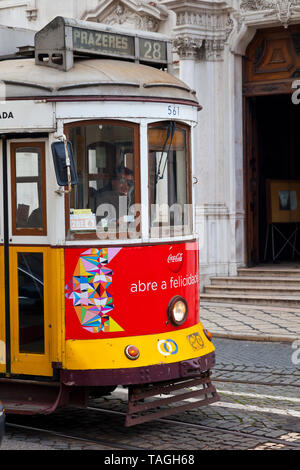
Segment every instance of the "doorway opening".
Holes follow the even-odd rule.
[[[292,25],[287,29],[281,27],[258,30],[248,47],[243,62],[244,125],[245,173],[245,204],[247,216],[246,234],[247,262],[249,267],[266,262],[299,262],[300,256],[300,107],[293,103],[292,96],[294,91],[293,82],[300,77],[300,25]]]
[[[257,229],[258,244],[257,248],[258,262],[277,261],[300,261],[300,221],[297,217],[293,217],[299,208],[300,203],[299,198],[300,194],[295,190],[296,186],[291,183],[300,181],[300,108],[293,103],[289,94],[282,95],[260,96],[252,98],[252,108],[255,118],[256,149],[252,149],[256,151],[257,169],[256,173],[257,181]],[[277,215],[276,223],[271,223],[275,220],[270,213],[272,202],[274,206],[277,202],[279,211]],[[274,181],[282,182],[277,185],[277,194],[273,194],[269,183]]]

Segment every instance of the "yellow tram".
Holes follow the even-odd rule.
[[[193,188],[193,130],[200,107],[193,91],[172,74],[171,44],[168,38],[153,33],[135,34],[102,25],[58,17],[35,35],[35,48],[22,48],[20,53],[0,60],[0,81],[6,97],[0,104],[1,151],[0,178],[2,182],[0,233],[0,400],[4,402],[7,413],[50,413],[59,407],[71,405],[85,406],[89,397],[105,395],[118,386],[128,387],[129,404],[126,422],[128,426],[189,408],[213,403],[219,398],[209,376],[215,361],[215,354],[210,335],[199,321],[199,275],[197,238],[194,231]],[[156,396],[149,404],[143,399]],[[186,400],[179,407],[178,400]]]

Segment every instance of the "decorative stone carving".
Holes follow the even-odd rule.
[[[283,25],[285,27],[287,27],[289,23],[293,16],[296,12],[300,12],[300,2],[298,1],[277,1],[275,7],[276,14],[279,20]]]
[[[187,58],[191,58],[195,59],[199,57],[200,55],[200,49],[203,43],[203,40],[196,37],[180,36],[178,36],[174,39],[173,44],[181,60],[182,59]]]
[[[224,44],[224,40],[216,39],[206,39],[204,45],[204,54],[203,58],[208,61],[211,61],[222,60],[223,56]]]
[[[241,2],[240,9],[245,11],[271,9],[269,8],[274,8],[275,1],[269,0],[242,0]]]
[[[102,22],[109,25],[124,25],[132,27],[136,29],[154,32],[158,30],[159,23],[156,19],[149,15],[142,15],[134,14],[132,10],[119,3],[116,8],[114,12],[107,16]]]
[[[239,7],[233,11],[231,15],[235,22],[234,31],[230,38],[229,43],[230,50],[234,53],[240,55],[244,55],[246,51],[247,46],[253,37],[257,29],[261,28],[282,26],[286,28],[291,24],[300,24],[300,0],[241,0]]]
[[[89,21],[94,21],[110,25],[119,25],[127,28],[134,29],[156,32],[159,27],[160,21],[165,21],[168,16],[168,12],[166,8],[158,3],[147,0],[101,0],[98,6],[95,10],[85,12],[81,19]]]
[[[225,27],[226,33],[225,41],[226,43],[234,27],[234,23],[233,19],[229,13],[228,12],[227,19]]]
[[[264,13],[263,17],[272,16],[277,17],[280,23],[286,28],[296,13],[300,12],[300,1],[298,0],[242,0],[240,7],[241,11],[248,11],[271,10]]]
[[[199,0],[186,2],[178,0],[163,0],[163,4],[176,13],[176,25],[174,29],[174,46],[180,58],[192,57],[211,61],[218,60],[222,60],[225,45],[233,28],[234,24],[230,14],[227,2],[218,2],[214,1],[210,2]]]

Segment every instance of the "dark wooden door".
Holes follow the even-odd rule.
[[[293,82],[300,77],[300,26],[296,25],[287,29],[277,28],[258,30],[248,47],[243,62],[244,125],[244,167],[245,207],[247,220],[245,237],[247,245],[246,249],[247,261],[249,266],[257,264],[263,260],[261,255],[262,233],[262,227],[259,222],[263,219],[262,208],[262,186],[265,175],[260,171],[264,166],[263,161],[264,155],[260,147],[260,138],[264,130],[258,115],[258,108],[255,101],[262,97],[274,95],[274,99],[280,95],[291,95],[294,91]],[[288,116],[280,116],[284,120]],[[285,138],[291,140],[290,136]]]

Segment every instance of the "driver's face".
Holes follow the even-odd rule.
[[[131,187],[134,185],[134,179],[133,175],[126,175],[126,178],[128,186]]]
[[[115,179],[114,179],[112,183],[113,189],[123,194],[127,194],[129,188],[128,187],[128,183],[126,178],[124,174],[120,175]]]

